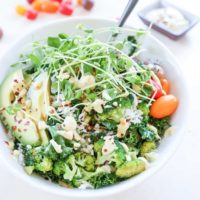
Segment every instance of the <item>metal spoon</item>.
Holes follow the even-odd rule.
[[[139,0],[129,0],[126,7],[125,8],[121,17],[118,24],[118,27],[122,27],[126,21],[132,11],[136,5],[138,1]]]
[[[121,16],[121,17],[117,26],[120,27],[122,27],[125,23],[127,19],[136,5],[138,1],[139,0],[129,0]],[[116,38],[118,35],[118,33],[115,33],[114,35],[113,33],[109,40],[111,42],[113,42]]]

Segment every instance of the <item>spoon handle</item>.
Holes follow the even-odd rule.
[[[138,1],[139,0],[129,0],[127,5],[119,21],[118,26],[121,27],[123,26],[126,21],[126,20],[136,5]]]

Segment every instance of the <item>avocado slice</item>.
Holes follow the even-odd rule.
[[[47,112],[48,108],[50,105],[50,81],[47,72],[42,72],[40,75],[35,78],[30,86],[28,93],[28,97],[31,101],[31,113],[30,113],[33,117],[39,121],[41,120],[46,121],[47,121]],[[43,145],[45,145],[49,143],[49,140],[47,132],[44,130],[39,130],[39,132],[42,142]]]
[[[8,114],[6,110],[2,110],[1,114],[0,115],[3,123],[10,131],[11,129],[13,134],[21,143],[26,144],[28,144],[34,146],[40,145],[41,142],[40,137],[37,131],[37,128],[35,124],[31,119],[26,116],[24,118],[24,114],[20,111],[16,112],[18,113],[13,115],[9,114]],[[1,108],[5,108],[11,105],[12,105],[12,101],[14,100],[15,96],[13,93],[13,84],[14,80],[22,80],[24,79],[22,71],[22,69],[17,69],[8,75],[4,80],[0,87],[0,106]]]

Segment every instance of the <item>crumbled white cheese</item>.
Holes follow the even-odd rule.
[[[102,149],[102,154],[104,155],[108,155],[112,153],[116,148],[116,145],[114,141],[114,136],[106,136],[105,138],[104,136],[105,143],[104,141],[104,145]]]
[[[137,124],[141,123],[141,122],[143,118],[143,112],[140,110],[138,110],[126,109],[124,114],[126,119],[133,123],[133,124]]]
[[[98,113],[102,113],[103,111],[103,105],[105,105],[105,101],[104,101],[101,99],[96,99],[92,104],[94,110]]]
[[[96,172],[100,172],[111,173],[111,167],[109,165],[105,165],[101,167],[98,167],[96,171]]]
[[[120,120],[120,124],[118,125],[117,134],[118,139],[119,138],[123,138],[125,136],[126,132],[129,127],[129,123],[127,122],[125,118],[123,118]]]
[[[48,127],[46,123],[43,121],[39,121],[38,124],[38,129],[40,130],[44,130]]]
[[[61,145],[58,144],[55,140],[51,139],[50,142],[53,147],[57,153],[62,153],[62,150]]]
[[[63,126],[63,128],[67,131],[71,131],[69,130],[75,131],[77,127],[77,123],[74,117],[72,116],[67,116],[64,121]]]
[[[79,189],[94,189],[94,188],[89,182],[85,181],[83,181],[83,182],[79,187]]]

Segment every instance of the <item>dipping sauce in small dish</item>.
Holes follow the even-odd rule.
[[[164,8],[160,8],[154,9],[148,12],[146,16],[147,18],[148,19],[154,23],[156,23],[174,32],[179,32],[183,30],[188,26],[189,22],[183,15],[181,12],[176,9],[172,7],[162,7]]]

